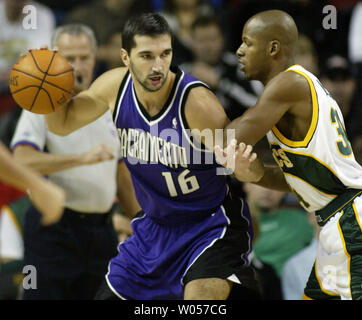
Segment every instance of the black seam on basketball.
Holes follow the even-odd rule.
[[[39,88],[39,86],[37,85],[29,85],[27,86],[12,92],[13,95],[23,90],[28,88],[33,87]]]
[[[29,110],[30,111],[31,111],[38,96],[40,91],[42,88],[42,86],[47,75],[47,73],[51,65],[53,60],[56,53],[57,52],[53,52],[53,54],[46,71],[44,72],[44,76],[39,88],[39,89],[35,96],[32,104]]]
[[[33,107],[39,93],[41,89],[41,87],[38,87],[38,90],[36,94],[30,107],[28,110],[31,111]]]
[[[62,75],[69,72],[73,72],[73,68],[72,68],[70,69],[69,69],[65,71],[59,72],[61,73],[54,74],[48,73],[49,76],[57,76]]]
[[[33,51],[29,51],[37,68],[38,68],[40,72],[44,73],[43,69],[42,71],[38,64],[32,52]]]
[[[58,86],[58,85],[53,84],[55,83],[48,82],[50,81],[45,80],[44,83],[51,85],[69,94],[71,94],[73,93],[63,88]]]
[[[14,68],[13,69],[13,70],[24,74],[28,76],[36,79],[42,81],[42,80],[41,78],[34,75],[28,73],[24,71]]]
[[[69,94],[71,94],[71,92],[49,81],[45,80],[44,79],[44,83],[46,83],[55,87]],[[13,70],[24,74],[28,76],[36,79],[40,81],[42,81],[42,79],[38,77],[23,71],[15,68],[13,68]],[[21,90],[20,88],[19,90]]]
[[[51,105],[54,112],[55,110],[55,108],[50,95],[48,91],[42,87],[41,86],[40,90],[44,90],[48,96],[51,103]]]

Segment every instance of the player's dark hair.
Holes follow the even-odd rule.
[[[135,47],[135,43],[134,38],[136,35],[140,35],[154,37],[166,34],[169,34],[172,38],[172,32],[165,18],[161,14],[157,13],[143,13],[145,14],[138,15],[131,18],[125,23],[122,33],[122,47],[130,54],[131,49]]]

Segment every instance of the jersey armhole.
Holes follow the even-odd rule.
[[[123,96],[124,92],[125,91],[127,87],[126,83],[128,83],[128,80],[130,76],[130,74],[129,70],[128,70],[123,78],[118,91],[112,116],[114,122],[115,124],[118,115],[120,106],[121,96]]]
[[[13,150],[14,152],[15,147],[19,146],[20,145],[24,145],[29,146],[33,148],[38,151],[42,151],[38,145],[36,143],[25,140],[20,140],[16,142],[12,145],[11,146],[11,150]]]
[[[303,140],[297,141],[288,139],[280,132],[275,125],[271,130],[276,137],[280,141],[287,146],[293,148],[306,148],[309,144],[313,137],[317,127],[319,110],[318,101],[317,96],[316,89],[313,82],[308,75],[301,71],[293,68],[293,66],[284,71],[285,72],[292,71],[304,77],[307,81],[310,89],[310,93],[312,98],[312,117],[311,122],[307,131],[306,135]]]

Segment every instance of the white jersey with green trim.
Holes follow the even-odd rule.
[[[266,134],[275,160],[281,168],[288,183],[303,207],[310,212],[322,209],[334,198],[349,188],[362,189],[362,168],[355,159],[351,146],[346,134],[342,113],[337,103],[316,77],[301,66],[295,65],[285,71],[296,72],[305,77],[309,84],[312,99],[313,109],[312,120],[305,138],[300,141],[289,140],[275,126]]]

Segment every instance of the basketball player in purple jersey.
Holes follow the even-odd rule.
[[[233,291],[241,287],[257,290],[253,271],[249,265],[248,256],[251,250],[252,232],[249,210],[247,204],[229,189],[224,175],[217,175],[218,166],[212,152],[214,143],[202,136],[190,134],[189,129],[205,130],[211,132],[214,141],[216,130],[224,128],[229,122],[223,108],[213,93],[201,82],[176,67],[171,67],[172,53],[172,37],[170,29],[164,18],[156,13],[149,13],[130,19],[126,24],[122,33],[121,57],[126,67],[113,69],[100,76],[89,89],[72,98],[63,108],[47,116],[49,130],[60,135],[65,135],[95,120],[110,108],[119,133],[122,155],[131,173],[137,199],[143,210],[134,219],[132,223],[134,234],[118,246],[119,254],[110,261],[105,283],[97,295],[97,299],[227,299]],[[248,147],[245,153],[245,168],[256,158]],[[251,173],[249,180],[260,180]]]

